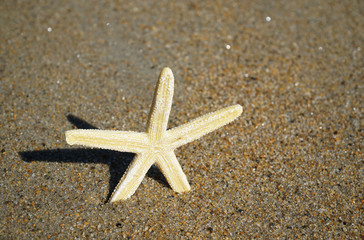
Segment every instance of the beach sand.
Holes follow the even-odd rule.
[[[363,139],[364,1],[313,0],[305,1],[166,1],[64,1],[3,1],[0,5],[0,77],[1,122],[0,201],[0,238],[5,239],[293,239],[363,239]],[[175,75],[175,91],[168,128],[176,127],[204,114],[235,104],[242,104],[244,113],[232,123],[198,140],[178,148],[175,153],[191,185],[191,192],[180,194],[173,192],[158,169],[153,166],[131,199],[112,204],[107,201],[135,154],[69,146],[65,140],[65,131],[80,128],[145,131],[149,109],[160,70],[168,65]]]

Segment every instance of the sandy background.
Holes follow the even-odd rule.
[[[1,139],[0,182],[0,239],[119,239],[124,238],[199,239],[208,238],[231,239],[363,239],[363,143],[364,1],[315,0],[303,1],[165,1],[9,1],[0,2],[0,108]],[[177,126],[203,114],[234,104],[241,104],[244,108],[243,115],[231,124],[177,150],[176,154],[193,190],[185,194],[175,194],[157,168],[152,168],[134,195],[128,201],[110,204],[108,198],[132,159],[134,154],[68,146],[65,140],[65,130],[80,128],[90,128],[144,131],[156,81],[161,69],[168,65],[175,74],[175,92],[169,127]]]

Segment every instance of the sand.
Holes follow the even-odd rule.
[[[363,143],[364,1],[317,0],[301,1],[166,1],[8,1],[0,3],[0,101],[1,142],[0,179],[0,239],[268,239],[363,239]],[[201,115],[234,104],[240,104],[245,108],[242,116],[232,123],[196,141],[177,149],[176,155],[191,185],[192,192],[181,194],[174,193],[157,167],[151,169],[134,195],[128,200],[112,204],[108,202],[111,193],[135,154],[69,146],[65,140],[65,131],[80,128],[90,128],[144,131],[151,102],[159,73],[166,65],[173,70],[175,77],[175,91],[169,127],[175,127]]]

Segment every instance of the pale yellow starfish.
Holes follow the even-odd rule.
[[[124,152],[133,152],[137,154],[130,165],[114,191],[111,198],[111,202],[127,199],[134,193],[140,184],[150,167],[155,163],[159,168],[166,178],[173,190],[177,192],[185,192],[190,190],[190,186],[174,153],[174,149],[199,138],[204,135],[232,121],[242,113],[242,107],[239,105],[235,105],[207,114],[188,123],[172,129],[167,130],[167,125],[172,103],[174,87],[174,79],[172,71],[168,68],[164,68],[160,74],[149,116],[147,132],[118,131],[85,129],[86,130],[71,130],[66,132],[66,140],[70,145],[77,144],[86,146],[119,151]]]

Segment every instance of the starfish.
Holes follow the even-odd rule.
[[[152,165],[156,164],[166,178],[173,190],[180,193],[189,191],[191,189],[186,176],[183,171],[174,153],[174,149],[195,140],[212,131],[231,122],[241,114],[243,109],[240,105],[234,105],[205,115],[195,119],[183,125],[167,130],[167,125],[172,103],[172,99],[174,90],[174,79],[172,71],[168,68],[164,68],[161,73],[155,91],[154,98],[149,115],[147,132],[120,131],[87,129],[72,130],[66,131],[66,140],[69,145],[77,144],[92,147],[119,151],[136,153],[136,156],[128,168],[111,196],[111,202],[128,199],[136,190],[142,181],[147,172]]]

